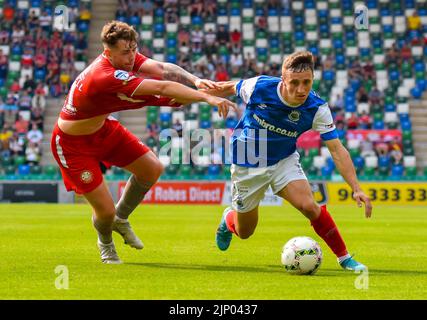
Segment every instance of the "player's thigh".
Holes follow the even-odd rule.
[[[148,181],[155,182],[163,171],[163,167],[160,161],[150,149],[142,143],[139,139],[123,126],[115,122],[112,122],[114,126],[114,135],[111,135],[111,143],[106,156],[101,160],[108,165],[112,165],[120,167],[132,173],[138,178]]]
[[[126,170],[133,174],[139,179],[150,182],[156,182],[165,169],[160,161],[152,151],[148,151],[148,152],[138,158],[128,165],[123,167]]]
[[[302,212],[305,216],[311,220],[317,218],[320,213],[320,209],[319,205],[315,201],[312,192],[311,187],[307,180],[302,179],[300,180],[295,180],[290,182],[281,190],[276,194],[278,195],[287,201],[297,209]]]
[[[232,201],[231,205],[232,209],[239,213],[247,213],[257,208],[260,202],[264,197],[271,181],[266,169],[260,169],[257,171],[252,170],[249,168],[238,166],[233,164],[231,167],[231,195]]]
[[[110,219],[114,217],[115,213],[115,206],[110,192],[108,186],[103,179],[103,182],[96,188],[93,191],[83,194],[85,198],[93,208],[97,217],[101,218]]]

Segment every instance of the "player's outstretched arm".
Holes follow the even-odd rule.
[[[226,118],[230,107],[238,112],[237,106],[232,102],[226,99],[220,97],[216,97],[200,91],[199,90],[195,90],[179,83],[171,81],[161,81],[147,79],[141,82],[141,83],[133,95],[159,95],[172,98],[179,102],[185,101],[189,103],[198,102],[205,102],[218,108],[219,115]]]
[[[365,215],[368,219],[371,215],[372,211],[372,206],[370,200],[361,189],[359,184],[354,166],[350,156],[347,150],[342,144],[339,139],[331,139],[333,140],[324,141],[329,150],[332,156],[334,162],[340,173],[353,190],[353,196],[357,203],[359,207],[362,207],[362,201],[365,205]]]
[[[200,89],[213,89],[217,87],[216,82],[206,79],[201,79],[193,75],[177,65],[170,63],[156,61],[152,59],[147,59],[141,66],[138,72],[145,76],[149,76],[155,78],[177,82],[189,86],[194,86]]]
[[[236,87],[237,81],[224,81],[222,82],[216,82],[217,88],[211,89],[204,89],[203,91],[211,95],[217,96],[220,97],[226,97],[236,95]]]

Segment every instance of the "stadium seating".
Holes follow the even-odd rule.
[[[364,112],[372,117],[372,130],[401,130],[400,148],[404,156],[414,156],[411,132],[412,128],[408,102],[412,98],[420,98],[426,87],[425,75],[426,65],[425,44],[421,42],[422,33],[427,30],[427,11],[425,2],[416,3],[412,1],[369,1],[365,4],[369,9],[369,30],[354,30],[354,1],[292,1],[289,7],[283,7],[278,3],[269,6],[263,1],[242,1],[217,1],[217,17],[208,21],[201,16],[190,16],[187,10],[178,10],[179,19],[163,28],[158,25],[164,22],[167,9],[155,10],[153,16],[143,16],[140,23],[134,23],[142,38],[142,42],[155,52],[154,57],[164,58],[168,61],[182,61],[188,54],[180,52],[177,30],[182,28],[191,31],[190,26],[198,26],[206,33],[210,28],[217,32],[222,24],[229,33],[236,29],[242,32],[240,53],[245,59],[248,54],[252,54],[259,69],[254,75],[268,72],[272,62],[280,63],[285,55],[298,50],[308,49],[320,59],[321,63],[317,67],[313,87],[325,100],[334,101],[338,95],[344,96],[345,120],[354,112],[359,118]],[[378,177],[412,176],[417,174],[414,164],[409,165],[402,160],[400,165],[392,165],[389,157],[375,157],[375,161],[362,157],[360,146],[349,149],[357,171],[362,178],[371,179]],[[184,111],[186,121],[198,120],[198,127],[206,129],[214,128],[233,129],[238,120],[232,115],[223,122],[211,108],[198,106]],[[331,177],[337,169],[330,165],[329,155],[319,154],[319,150],[312,149],[304,153],[301,159],[302,165],[309,175]],[[350,72],[352,64],[358,58],[362,64],[372,60],[374,70],[370,77],[354,78]],[[160,128],[167,126],[176,111],[172,111],[172,115],[163,115],[155,108],[147,108],[147,120],[149,124],[156,122]],[[369,94],[375,86],[383,93],[383,100],[376,102],[358,102],[358,92],[362,86]],[[398,51],[405,45],[410,47],[410,57],[398,64],[389,57],[393,44]],[[407,32],[406,20],[416,9],[422,20],[422,30]],[[216,59],[223,59],[230,68],[230,48],[218,42]],[[205,172],[208,178],[223,178],[221,169],[214,165],[201,169],[198,174]],[[189,169],[186,165],[183,175],[176,167],[167,170],[168,177],[186,178],[197,176],[189,174]],[[194,71],[194,65],[204,54],[193,53],[192,65],[188,66],[190,71]],[[157,144],[154,137],[150,136],[145,142],[152,147]],[[324,62],[332,56],[332,67],[324,69]],[[249,77],[251,73],[244,70],[242,76]],[[120,17],[128,21],[135,18],[126,16]],[[341,139],[346,144],[345,132]],[[196,167],[190,172],[195,173]],[[379,163],[378,169],[374,163]]]
[[[0,58],[5,57],[5,61],[0,63],[0,110],[6,110],[0,121],[0,133],[8,125],[5,135],[10,135],[0,145],[3,160],[0,166],[0,177],[12,179],[55,179],[59,178],[58,171],[50,166],[43,168],[36,163],[30,162],[25,157],[27,142],[25,130],[19,133],[19,139],[24,139],[23,148],[18,153],[8,149],[8,140],[15,130],[15,121],[21,116],[30,121],[35,108],[40,108],[42,117],[44,112],[44,106],[41,102],[46,95],[59,96],[67,93],[72,81],[88,62],[86,52],[88,33],[90,25],[90,18],[91,0],[71,0],[65,1],[49,0],[45,1],[35,0],[6,0],[0,2],[0,27],[2,38],[0,44]],[[58,9],[64,4],[68,7],[70,15],[68,27],[64,22],[63,16]],[[32,101],[28,105],[21,105],[21,100],[24,95],[26,91]],[[5,106],[16,106],[16,112],[8,115]]]
[[[216,79],[216,65],[220,60],[226,65],[229,78],[251,77],[260,74],[280,75],[280,64],[284,56],[298,50],[310,50],[317,58],[313,89],[332,106],[340,96],[343,100],[342,111],[333,114],[342,118],[343,126],[340,130],[340,139],[348,148],[357,171],[362,179],[389,179],[426,176],[422,170],[417,170],[412,133],[412,122],[409,113],[409,99],[420,99],[427,88],[426,72],[427,50],[425,35],[427,31],[427,1],[386,1],[370,0],[365,3],[369,10],[369,28],[356,30],[354,23],[354,0],[312,0],[290,1],[288,7],[282,6],[282,1],[272,2],[253,0],[216,1],[215,15],[210,14],[196,15],[190,7],[167,5],[155,5],[152,14],[135,15],[135,10],[117,10],[116,19],[133,24],[140,35],[142,49],[150,51],[154,59],[180,64],[190,71],[202,77]],[[178,118],[187,128],[220,129],[229,130],[235,127],[238,120],[233,112],[225,121],[219,117],[217,110],[202,104],[194,104],[188,108],[172,110],[155,107],[146,107],[147,125],[157,124],[159,130],[170,128]],[[401,160],[396,164],[390,155],[364,155],[361,145],[354,145],[346,139],[350,132],[347,122],[352,113],[360,119],[364,113],[372,119],[372,124],[366,128],[377,130],[400,130],[400,139],[395,153],[401,152]],[[22,67],[25,48],[10,41],[0,46],[8,60],[5,74],[0,65],[0,95],[5,99],[16,80],[22,85],[28,71]],[[228,165],[214,165],[198,166],[177,164],[172,154],[161,159],[167,166],[164,178],[179,179],[199,178],[222,179],[229,177]],[[22,0],[18,1],[0,1],[0,8],[14,7],[1,20],[1,28],[13,33],[12,18],[20,12],[28,14],[33,10],[40,18],[45,10],[52,17],[55,6],[61,1]],[[311,178],[322,177],[333,177],[338,172],[331,163],[329,155],[318,148],[307,147],[301,154],[301,164]],[[236,48],[231,45],[232,40],[216,42],[210,50],[203,39],[201,51],[194,43],[192,32],[196,26],[206,35],[212,29],[218,38],[224,36],[229,39],[234,30],[241,32],[239,43]],[[88,61],[82,51],[85,47],[65,31],[60,31],[60,37],[63,42],[69,42],[75,46],[73,65],[75,69],[69,80],[73,80],[77,72],[82,70]],[[48,69],[34,67],[29,75],[47,85],[46,92],[56,96],[64,92],[56,90],[61,78],[48,79]],[[2,164],[1,173],[33,175],[40,173],[40,168],[31,166],[29,174],[12,159],[11,163]],[[77,19],[70,24],[71,30],[81,34],[86,40],[91,21],[77,14]],[[147,130],[145,143],[156,152],[167,142],[160,140],[157,134]],[[376,86],[383,96],[377,101],[359,101],[362,88],[369,95]],[[90,0],[69,0],[66,5],[77,10],[90,10]],[[406,22],[416,9],[422,23],[418,30],[410,30]],[[243,64],[233,74],[232,57],[234,51],[243,59]],[[112,168],[108,173],[109,178],[123,178],[126,174],[118,168]],[[182,50],[181,41],[184,32],[188,32],[188,51]],[[362,74],[356,76],[353,67],[358,61],[363,65]],[[373,70],[364,69],[368,61],[372,62]],[[131,7],[133,1],[125,0],[120,2]],[[45,170],[41,167],[41,176],[46,176]],[[214,64],[209,63],[211,52]],[[49,37],[54,34],[47,28]],[[278,70],[274,69],[274,62],[278,65]],[[248,55],[254,60],[251,64]],[[225,156],[222,148],[221,158]]]

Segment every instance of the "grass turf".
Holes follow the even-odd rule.
[[[234,238],[228,251],[222,252],[216,248],[214,237],[223,206],[140,206],[129,220],[146,246],[141,252],[124,245],[119,235],[114,234],[117,251],[124,264],[120,265],[102,265],[96,244],[96,234],[91,224],[90,207],[85,205],[0,204],[0,299],[197,299],[423,299],[427,299],[427,270],[425,250],[427,221],[425,208],[393,207],[375,207],[372,219],[365,219],[363,211],[355,206],[330,206],[329,209],[336,221],[351,253],[356,253],[356,259],[369,266],[368,278],[339,268],[334,256],[324,242],[316,235],[306,219],[290,206],[261,208],[259,224],[254,235],[248,241]],[[309,236],[317,240],[323,249],[323,263],[315,276],[297,276],[286,273],[279,262],[282,245],[293,236]],[[54,286],[58,275],[54,271],[58,265],[66,266],[69,273],[69,290],[59,290]],[[356,289],[361,284],[365,284],[365,289]]]

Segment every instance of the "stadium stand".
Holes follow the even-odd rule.
[[[280,76],[282,57],[297,50],[309,50],[316,56],[314,90],[330,104],[341,140],[348,148],[361,180],[427,179],[426,132],[422,130],[427,120],[426,88],[427,36],[427,1],[401,0],[397,1],[375,0],[364,1],[369,11],[368,29],[356,29],[354,22],[354,7],[358,2],[351,0],[262,1],[258,0],[179,0],[149,1],[119,0],[115,18],[133,25],[140,35],[140,49],[144,54],[158,60],[176,63],[198,76],[219,81],[252,77],[261,74]],[[46,96],[61,96],[79,71],[86,65],[87,36],[90,25],[90,1],[67,1],[66,5],[72,8],[70,23],[72,31],[50,29],[48,20],[53,18],[52,10],[60,1],[0,1],[1,15],[0,50],[0,94],[2,98],[0,116],[2,144],[2,174],[7,176],[11,172],[28,176],[48,173],[29,160],[31,170],[18,170],[15,157],[26,155],[24,150],[7,157],[8,141],[13,141],[14,145],[28,145],[22,133],[14,134],[15,130],[26,131],[26,121],[43,118],[43,107],[35,114],[27,112],[29,97],[32,97],[31,106],[42,103]],[[179,164],[183,156],[181,136],[166,142],[159,134],[164,129],[173,128],[177,130],[203,128],[231,131],[237,123],[236,115],[232,113],[226,120],[221,119],[216,109],[203,104],[195,104],[181,109],[149,107],[144,111],[147,126],[142,137],[145,143],[156,152],[170,142],[172,148],[171,153],[160,157],[167,168],[163,179],[221,179],[229,177],[229,166],[215,163],[225,158],[227,145],[222,142],[203,147],[200,157],[206,160],[206,165]],[[336,179],[337,173],[329,154],[322,145],[318,136],[310,132],[301,137],[298,145],[302,164],[311,179],[321,178]],[[126,175],[119,167],[106,172],[110,179],[122,179]],[[21,88],[35,87],[26,96]]]
[[[9,0],[0,2],[0,112],[1,144],[0,148],[1,156],[1,176],[6,179],[32,179],[59,178],[57,170],[55,166],[40,167],[40,160],[42,156],[41,149],[46,101],[50,97],[61,97],[67,93],[72,81],[85,67],[87,63],[87,37],[90,24],[91,12],[91,0],[50,1],[30,0]],[[67,10],[61,17],[59,10]],[[68,21],[62,17],[68,13]],[[60,5],[67,5],[65,9]]]

